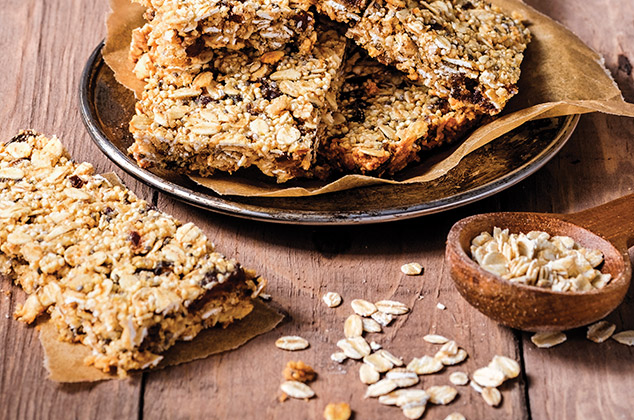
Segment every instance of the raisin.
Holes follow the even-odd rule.
[[[282,95],[282,94],[278,87],[276,82],[262,78],[261,83],[261,92],[264,98],[270,100],[274,99]]]
[[[193,44],[187,47],[185,51],[188,57],[196,57],[202,53],[205,47],[205,43],[202,37],[196,40]]]
[[[173,268],[173,263],[169,261],[160,261],[155,268],[154,267],[153,273],[158,276],[173,271],[172,266]]]
[[[201,95],[197,98],[196,102],[200,104],[201,106],[205,106],[210,103],[212,102],[212,100],[211,96],[207,95]]]
[[[74,175],[70,177],[69,178],[70,183],[73,188],[81,188],[85,183],[79,176],[75,175]]]
[[[297,31],[302,31],[306,30],[309,26],[310,23],[313,19],[312,15],[305,11],[303,11],[293,16],[293,20],[295,21],[295,26]]]
[[[135,247],[139,247],[141,243],[141,236],[138,232],[134,231],[133,231],[129,233],[129,239],[133,246]]]

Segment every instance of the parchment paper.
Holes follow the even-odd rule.
[[[164,358],[155,369],[159,369],[207,357],[214,354],[235,349],[258,335],[271,331],[283,320],[282,315],[259,300],[255,298],[253,311],[241,320],[234,322],[225,328],[217,327],[207,329],[202,331],[191,341],[182,341],[178,342],[163,354]],[[57,330],[51,321],[47,319],[38,323],[39,337],[45,353],[44,364],[49,373],[49,380],[66,383],[79,382],[89,382],[112,379],[120,379],[117,375],[108,374],[94,367],[85,365],[83,360],[92,354],[90,348],[80,343],[71,343],[59,340]],[[112,172],[101,175],[114,185],[124,186],[119,177]]]
[[[191,177],[197,182],[223,195],[296,197],[313,195],[382,183],[404,183],[427,182],[441,177],[458,164],[463,157],[482,146],[530,120],[597,111],[617,115],[634,117],[634,104],[625,102],[618,87],[605,67],[603,58],[564,27],[519,0],[492,0],[494,4],[509,12],[515,11],[522,15],[531,32],[532,40],[526,51],[519,83],[519,94],[510,101],[502,115],[493,121],[476,129],[468,138],[448,155],[439,160],[430,152],[412,173],[416,174],[397,181],[366,176],[348,175],[329,183],[313,181],[294,181],[292,187],[246,178],[240,174],[231,175],[221,174],[206,178]],[[113,69],[118,81],[138,93],[142,88],[132,72],[128,56],[131,29],[144,19],[132,15],[143,10],[131,10],[128,0],[112,0],[113,11],[108,20],[108,35],[104,57],[109,66]]]

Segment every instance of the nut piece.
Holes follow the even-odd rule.
[[[378,310],[384,313],[394,315],[403,315],[408,313],[409,309],[406,305],[402,303],[397,301],[387,300],[381,300],[383,301],[376,302],[375,305]]]
[[[485,387],[482,391],[482,396],[487,404],[494,407],[498,406],[501,402],[502,397],[501,394],[497,388]]]
[[[457,371],[450,374],[449,379],[452,384],[462,386],[466,385],[470,382],[469,381],[468,375],[464,372],[460,371]]]
[[[302,337],[296,336],[285,336],[276,340],[275,344],[278,348],[289,351],[294,351],[306,349],[309,345],[308,341]]]
[[[324,414],[324,420],[346,420],[350,419],[352,413],[349,405],[343,401],[339,403],[330,403],[325,407]]]
[[[307,385],[301,382],[295,381],[287,381],[281,384],[280,389],[287,395],[293,398],[300,399],[307,399],[312,398],[315,394],[313,390]]]
[[[370,316],[376,312],[377,312],[376,306],[372,303],[366,300],[360,299],[356,299],[351,302],[351,306],[354,312],[359,315],[365,317]]]
[[[307,365],[302,361],[289,361],[283,371],[283,376],[285,380],[292,381],[298,381],[304,383],[314,381],[317,375],[313,368]]]
[[[605,341],[611,337],[615,330],[616,326],[609,322],[603,320],[589,326],[587,332],[587,338],[592,341],[596,343],[601,343]]]
[[[492,368],[496,369],[502,372],[506,379],[510,379],[514,378],[518,376],[520,372],[520,367],[517,361],[504,356],[496,355],[488,366]]]
[[[359,375],[361,382],[368,385],[373,384],[379,381],[380,375],[374,367],[368,364],[361,364],[359,371]]]
[[[438,372],[443,369],[444,365],[438,360],[426,355],[421,358],[414,358],[407,366],[408,369],[413,371],[418,374],[423,375],[432,374]]]
[[[443,420],[466,420],[465,416],[458,412],[455,412],[450,414]]]
[[[383,379],[371,385],[367,389],[364,398],[373,398],[381,396],[387,394],[397,388],[397,384],[393,381],[388,379]]]
[[[450,386],[446,385],[444,386],[434,386],[430,387],[425,391],[429,394],[431,403],[436,404],[444,405],[448,404],[454,400],[458,393],[456,389]]]
[[[369,345],[363,337],[355,337],[349,338],[342,339],[337,342],[337,346],[341,349],[346,356],[353,359],[360,359],[370,354],[371,353],[371,349]]]
[[[543,332],[534,334],[531,338],[531,341],[539,348],[549,348],[562,343],[566,341],[567,337],[564,333],[560,332]]]
[[[371,318],[362,318],[363,330],[363,331],[373,333],[378,333],[382,332],[382,328],[380,324],[378,322]]]
[[[494,368],[488,367],[484,367],[476,370],[473,374],[473,380],[480,385],[486,387],[496,387],[501,385],[505,381],[505,376],[503,372]]]
[[[634,330],[626,330],[624,331],[623,331],[613,335],[612,338],[613,339],[618,342],[625,345],[634,346]]]
[[[440,335],[428,334],[423,337],[423,340],[429,343],[436,344],[444,344],[450,341],[445,337]]]
[[[423,267],[418,263],[412,262],[414,263],[408,263],[401,266],[401,270],[405,275],[412,276],[420,275],[423,271]]]
[[[403,388],[415,385],[419,382],[419,378],[416,373],[405,368],[394,368],[387,372],[385,377],[395,382],[399,388]]]
[[[346,320],[344,324],[344,333],[345,337],[350,338],[363,336],[362,335],[364,329],[362,319],[359,315],[354,314],[349,316]]]
[[[322,299],[325,304],[330,308],[334,308],[338,306],[342,303],[342,299],[340,295],[338,293],[334,292],[328,292],[323,295]]]

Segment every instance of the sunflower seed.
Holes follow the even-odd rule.
[[[423,267],[418,263],[408,263],[401,266],[401,271],[405,274],[409,276],[414,276],[419,275],[422,273]]]
[[[322,299],[327,306],[331,308],[334,308],[338,306],[342,303],[342,299],[340,295],[338,293],[334,292],[327,292],[327,293],[323,295]]]
[[[436,344],[444,344],[450,341],[445,337],[440,335],[428,334],[423,337],[423,340],[429,343]]]
[[[372,303],[368,301],[361,299],[356,299],[351,302],[351,306],[354,312],[359,315],[365,317],[370,316],[376,312],[377,312],[376,306]]]
[[[347,357],[354,359],[360,359],[370,354],[371,350],[369,344],[361,337],[354,337],[352,338],[348,338],[342,339],[337,342],[337,346],[342,350]]]
[[[393,381],[388,379],[383,379],[369,386],[366,391],[364,398],[377,397],[387,394],[397,388],[397,384]]]
[[[440,361],[426,355],[421,358],[414,358],[407,366],[407,368],[421,375],[432,374],[438,372],[443,369],[444,365]]]
[[[373,384],[379,381],[380,375],[374,367],[368,364],[362,364],[359,369],[359,376],[361,381],[365,384]]]
[[[561,332],[543,332],[534,334],[531,338],[531,341],[539,348],[550,348],[561,343],[565,342],[567,338],[565,334]]]
[[[276,340],[275,344],[278,348],[289,351],[294,351],[306,349],[309,345],[308,341],[302,337],[296,336],[285,336]]]
[[[378,322],[371,318],[362,318],[363,331],[373,333],[378,333],[382,332],[382,328],[380,324]]]
[[[394,315],[403,315],[408,313],[409,309],[406,305],[402,303],[397,301],[387,300],[381,300],[383,301],[376,302],[375,305],[378,310],[384,313]]]
[[[468,375],[464,372],[460,371],[457,371],[450,374],[449,379],[452,384],[462,386],[466,385],[470,382],[469,381]]]
[[[425,391],[429,394],[431,403],[444,405],[448,404],[454,400],[458,393],[456,389],[450,386],[447,385],[443,386],[434,386],[430,387]]]
[[[363,332],[363,325],[362,318],[358,315],[354,314],[349,316],[346,320],[344,324],[344,334],[346,338],[358,337],[362,336]]]
[[[473,374],[473,380],[480,385],[486,387],[495,387],[499,386],[504,382],[505,378],[504,373],[499,370],[489,367],[484,367],[476,370]]]
[[[506,379],[510,379],[514,378],[518,376],[520,372],[520,367],[518,363],[514,360],[507,357],[503,356],[496,355],[488,366],[492,368],[496,369],[502,372]]]
[[[284,393],[293,398],[300,399],[307,399],[313,397],[315,394],[313,390],[307,385],[301,382],[295,381],[287,381],[281,384],[280,388]]]
[[[487,404],[494,407],[498,406],[501,402],[502,397],[500,392],[497,388],[485,387],[482,391],[482,396]]]
[[[611,338],[620,343],[625,345],[634,346],[634,330],[625,330],[613,335]]]
[[[610,322],[604,321],[600,321],[589,326],[587,332],[587,338],[592,341],[596,343],[601,343],[605,341],[611,337],[615,330],[616,326]]]

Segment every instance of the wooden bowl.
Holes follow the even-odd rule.
[[[634,193],[601,206],[578,213],[568,215],[533,213],[491,213],[472,216],[458,221],[452,228],[447,239],[445,258],[450,270],[450,274],[460,294],[474,307],[492,319],[507,326],[528,331],[560,331],[587,325],[603,318],[615,309],[623,300],[629,287],[631,276],[631,266],[627,247],[634,245]],[[586,248],[601,250],[604,255],[604,262],[601,271],[612,275],[611,283],[602,288],[584,292],[559,292],[544,288],[512,283],[483,269],[470,258],[470,247],[472,239],[483,231],[491,232],[495,226],[517,233],[538,230],[554,235],[569,236]]]

